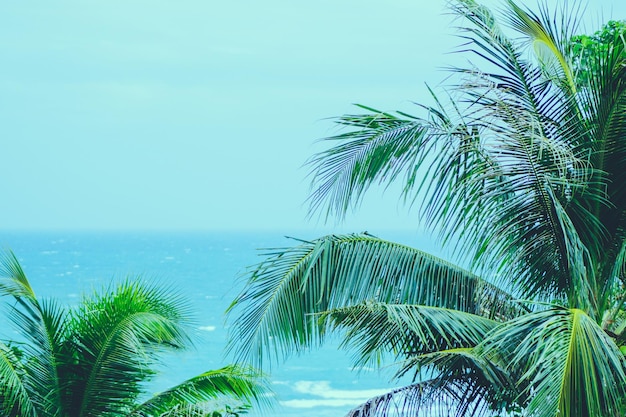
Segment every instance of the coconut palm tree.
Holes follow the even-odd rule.
[[[349,416],[429,415],[483,416],[502,415],[547,416],[621,416],[626,395],[626,239],[626,60],[623,34],[614,33],[609,42],[581,58],[580,37],[575,39],[583,8],[570,2],[554,12],[542,4],[537,13],[506,0],[498,16],[472,0],[456,0],[449,6],[460,22],[461,53],[470,55],[470,64],[452,69],[455,82],[444,96],[433,95],[433,105],[417,104],[421,115],[383,112],[361,105],[361,113],[336,119],[346,132],[326,139],[332,145],[309,160],[314,185],[310,200],[313,213],[340,217],[359,205],[370,186],[402,182],[402,199],[417,209],[423,223],[454,250],[454,263],[410,247],[365,234],[327,236],[267,252],[267,257],[250,272],[245,289],[233,302],[228,312],[235,318],[230,349],[261,364],[315,346],[331,333],[341,334],[344,347],[353,351],[356,364],[395,364],[394,381],[405,385],[356,407]]]
[[[161,353],[183,349],[190,341],[185,329],[189,322],[189,310],[181,296],[137,280],[128,280],[100,294],[86,298],[75,308],[67,310],[54,301],[38,299],[15,255],[8,251],[0,260],[0,294],[15,300],[9,307],[8,322],[14,325],[21,337],[8,342],[0,342],[0,415],[22,417],[68,417],[107,416],[144,417],[153,416],[188,417],[237,415],[238,410],[244,410],[253,402],[263,402],[268,385],[259,373],[249,368],[233,365],[203,373],[146,400],[146,383],[156,375],[154,368]]]

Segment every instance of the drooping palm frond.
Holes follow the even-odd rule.
[[[569,417],[585,415],[592,416],[618,415],[626,390],[626,360],[613,341],[594,320],[581,310],[554,307],[514,319],[490,334],[481,347],[486,357],[508,365],[511,370],[519,375],[518,385],[529,399],[525,409],[528,414],[540,417],[557,416]]]
[[[391,353],[395,360],[403,361],[408,358],[416,357],[437,351],[477,346],[485,338],[488,332],[499,325],[497,321],[473,314],[446,308],[405,304],[389,304],[378,302],[366,302],[357,305],[333,309],[320,314],[319,320],[329,322],[330,330],[340,330],[345,333],[343,346],[356,351],[357,366],[362,366],[375,361],[379,366],[382,357]],[[419,364],[413,363],[418,368]]]
[[[561,7],[560,16],[551,13],[545,4],[540,9],[540,16],[529,10],[521,7],[512,1],[508,0],[508,12],[505,16],[512,28],[525,35],[531,40],[534,53],[540,64],[544,73],[549,80],[556,83],[566,89],[568,93],[572,94],[576,92],[577,88],[571,60],[566,51],[565,45],[576,33],[582,12],[581,4],[577,2],[571,2]]]
[[[413,384],[393,390],[388,393],[372,398],[349,412],[345,417],[384,417],[407,416],[452,417],[490,417],[500,416],[505,408],[504,404],[487,401],[490,394],[487,388],[470,376],[466,376],[458,378],[445,380],[432,379]]]
[[[23,353],[29,357],[29,366],[23,368],[22,381],[30,397],[30,401],[37,405],[39,412],[43,410],[52,414],[60,413],[61,401],[61,385],[58,366],[61,361],[59,349],[64,337],[66,322],[66,311],[53,302],[39,302],[16,256],[10,251],[5,253],[0,261],[2,278],[2,283],[0,290],[2,294],[14,297],[17,303],[9,312],[8,317],[18,332],[22,334],[26,342],[23,346]]]
[[[36,406],[33,401],[33,399],[24,383],[24,376],[26,372],[21,363],[18,352],[12,347],[0,342],[0,414],[5,416],[16,417],[20,416],[29,417],[36,415]]]
[[[130,410],[142,390],[141,383],[149,379],[158,353],[164,349],[180,349],[189,341],[185,328],[187,317],[183,314],[186,306],[178,296],[149,285],[141,284],[138,280],[124,282],[118,288],[91,299],[85,299],[75,313],[72,328],[73,332],[67,345],[68,353],[77,358],[65,368],[68,383],[65,390],[69,415],[78,417],[99,416],[125,409]]]
[[[35,294],[17,258],[13,252],[9,251],[4,251],[0,260],[0,291],[2,295],[9,295],[18,298],[25,298],[31,300],[35,300],[36,298]]]
[[[317,322],[313,314],[370,301],[390,303],[404,303],[447,308],[489,317],[514,317],[523,311],[518,304],[513,302],[510,295],[467,271],[443,260],[421,251],[364,234],[365,235],[328,236],[290,248],[275,250],[251,272],[246,287],[228,309],[231,314],[236,308],[241,314],[234,323],[230,349],[236,350],[241,357],[253,357],[260,361],[265,354],[276,359],[298,349],[309,347],[320,341],[324,332],[324,325]]]
[[[144,417],[165,415],[175,417],[184,417],[188,414],[194,416],[201,411],[207,412],[201,415],[210,415],[209,411],[223,409],[227,406],[234,409],[238,407],[246,408],[252,403],[263,406],[269,406],[268,399],[271,392],[267,380],[259,372],[249,368],[232,365],[220,369],[205,372],[163,392],[154,396],[134,409],[129,417]]]
[[[324,139],[328,141],[338,141],[342,143],[312,157],[307,163],[312,169],[312,180],[316,186],[309,199],[311,203],[311,213],[320,209],[323,203],[328,203],[325,216],[335,215],[344,216],[349,209],[358,205],[364,193],[371,185],[391,183],[405,170],[412,170],[423,156],[423,147],[429,148],[432,142],[427,134],[428,126],[424,121],[413,118],[403,118],[362,106],[358,106],[371,113],[363,115],[347,115],[339,118],[336,122],[343,127],[350,127],[351,131]]]

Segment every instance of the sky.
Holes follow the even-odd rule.
[[[436,88],[446,77],[444,67],[464,57],[450,53],[459,43],[443,0],[332,1],[256,0],[107,0],[35,0],[0,2],[0,140],[2,159],[0,166],[0,229],[249,229],[282,230],[331,228],[349,231],[418,228],[417,214],[398,203],[398,193],[373,191],[359,210],[341,222],[307,218],[306,199],[310,190],[305,160],[325,147],[317,140],[339,132],[330,118],[357,111],[354,102],[386,110],[416,110],[411,101],[427,101],[426,83]],[[626,7],[621,0],[592,0],[587,7],[596,29],[603,20],[626,17]]]

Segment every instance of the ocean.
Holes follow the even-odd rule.
[[[204,371],[219,368],[231,362],[225,355],[227,328],[224,311],[243,287],[245,272],[261,260],[262,249],[289,246],[296,243],[278,232],[95,232],[28,231],[24,232],[3,232],[0,236],[0,246],[14,251],[39,298],[54,298],[68,305],[76,304],[82,295],[101,290],[112,281],[135,277],[174,286],[188,296],[196,317],[192,336],[196,345],[188,351],[164,357],[164,366],[149,389],[157,392]],[[340,417],[369,397],[379,394],[392,387],[388,374],[370,370],[353,371],[349,354],[339,349],[333,343],[280,363],[273,363],[268,372],[277,398],[277,406],[271,411],[252,410],[248,415],[252,417],[272,416],[297,417]],[[306,233],[291,233],[295,237],[310,239],[317,237]]]

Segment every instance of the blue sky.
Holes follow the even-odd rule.
[[[0,96],[2,159],[0,166],[0,228],[135,229],[274,229],[281,230],[335,228],[354,231],[417,227],[416,215],[398,205],[396,193],[373,193],[362,208],[340,225],[307,220],[305,201],[310,187],[302,163],[322,146],[315,140],[337,132],[327,118],[354,111],[352,103],[368,104],[384,110],[412,109],[411,101],[426,99],[425,82],[435,86],[447,75],[440,68],[461,57],[447,54],[458,43],[443,1],[390,0],[383,3],[367,0],[319,1],[255,0],[106,1],[60,0],[4,3],[0,4]],[[618,0],[589,1],[588,9],[594,23],[626,16],[626,7]]]

